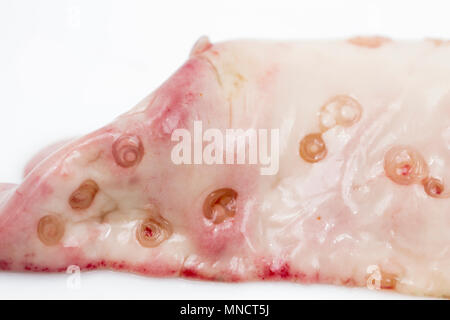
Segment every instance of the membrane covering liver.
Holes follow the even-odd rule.
[[[206,38],[198,42],[186,63],[160,87],[134,108],[103,128],[85,136],[50,148],[32,160],[20,185],[0,184],[0,269],[18,271],[61,272],[71,265],[78,265],[83,270],[112,269],[154,276],[179,276],[198,279],[228,281],[277,280],[373,287],[418,295],[450,296],[450,201],[446,194],[449,181],[450,142],[450,46],[444,41],[403,42],[383,38],[358,38],[348,40],[283,42],[239,41],[211,44]],[[260,164],[224,165],[220,164],[176,165],[170,158],[175,143],[171,137],[177,128],[193,132],[194,121],[200,121],[204,129],[279,129],[279,170],[273,175],[260,175]]]

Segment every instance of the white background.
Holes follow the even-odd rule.
[[[31,156],[45,145],[61,139],[86,133],[107,123],[130,108],[164,81],[183,63],[195,41],[202,35],[208,35],[213,42],[238,38],[290,39],[319,38],[341,38],[356,35],[379,34],[397,38],[450,37],[450,5],[444,1],[361,1],[317,1],[254,1],[238,0],[206,1],[56,0],[0,0],[0,178],[2,182],[20,183],[23,167]],[[69,290],[66,285],[67,275],[48,275],[0,273],[0,298],[147,298],[166,299],[207,298],[236,299],[365,298],[405,298],[396,294],[382,294],[363,289],[350,289],[318,285],[312,286],[284,283],[219,284],[181,280],[151,279],[132,275],[109,272],[82,273],[80,290]]]

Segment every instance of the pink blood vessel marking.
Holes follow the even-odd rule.
[[[213,44],[205,37],[195,45],[187,62],[164,83],[135,107],[106,126],[85,136],[56,144],[43,150],[26,165],[24,180],[18,185],[0,183],[0,271],[64,272],[75,264],[83,271],[107,269],[158,277],[182,277],[190,279],[238,282],[260,280],[331,284],[349,286],[374,286],[409,294],[450,297],[450,202],[445,185],[448,180],[450,116],[450,46],[434,44],[430,41],[404,42],[378,37],[358,37],[348,40],[283,42],[235,41]],[[210,129],[223,134],[229,129],[268,131],[266,144],[258,140],[258,163],[230,164],[188,164],[196,156],[203,160],[209,154],[183,149],[183,163],[174,161],[174,150],[181,142],[192,147],[196,138],[205,150],[209,143],[204,136],[194,137],[194,121],[201,122],[203,133]],[[260,170],[276,163],[279,168],[270,175],[262,175]],[[315,144],[298,144],[314,132]],[[279,143],[269,140],[272,130],[279,130]],[[190,138],[177,136],[178,128],[190,132]],[[244,151],[251,152],[250,139],[244,139]],[[227,190],[220,197],[213,195],[216,190]]]

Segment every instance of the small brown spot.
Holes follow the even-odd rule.
[[[388,151],[385,155],[384,162],[384,167],[386,175],[395,183],[403,185],[408,185],[416,183],[419,183],[428,176],[428,166],[421,154],[413,148],[408,146],[395,146]]]
[[[369,37],[357,36],[359,37],[355,37],[348,39],[348,42],[354,45],[362,47],[371,48],[378,48],[382,46],[384,44],[391,41],[391,39],[385,37],[377,36],[373,36]]]
[[[206,219],[210,220],[215,224],[220,224],[228,218],[234,217],[236,213],[236,200],[238,196],[237,192],[232,189],[228,188],[224,188],[215,191],[209,194],[206,199],[203,206],[203,213]]]
[[[381,271],[381,278],[380,285],[381,289],[383,289],[390,290],[395,289],[397,282],[397,276],[393,274],[384,272],[385,271]]]
[[[450,44],[450,40],[446,40],[433,38],[429,38],[425,40],[432,42],[436,47],[438,47],[443,45],[447,45]]]
[[[47,246],[53,246],[58,244],[62,238],[65,232],[65,227],[62,219],[55,215],[47,215],[40,219],[38,223],[37,232],[39,238],[42,243]]]
[[[333,97],[329,100],[321,107],[319,115],[319,119],[322,132],[326,131],[337,125],[347,127],[351,126],[360,120],[362,113],[362,107],[360,103],[354,98],[348,95],[338,95]]]
[[[99,190],[99,188],[96,182],[92,180],[86,180],[80,185],[78,189],[73,192],[69,199],[69,203],[73,210],[83,210],[89,208],[94,200],[96,195]]]
[[[369,274],[367,279],[366,282],[369,288],[371,289],[375,289],[380,290],[378,289],[390,290],[395,289],[398,281],[399,276],[396,274],[390,273],[383,270],[380,270],[377,266],[376,269],[372,270],[371,274]]]
[[[327,149],[321,133],[313,133],[307,135],[301,140],[300,145],[299,151],[301,158],[310,163],[314,163],[324,159],[327,154]]]
[[[423,183],[425,192],[430,196],[434,198],[445,198],[450,196],[448,193],[444,193],[445,189],[444,185],[439,179],[431,177],[429,177],[425,179],[424,178]]]
[[[138,165],[141,161],[143,157],[144,153],[144,148],[140,138],[138,136],[130,135],[125,135],[118,138],[113,144],[112,150],[115,161],[118,165],[124,168],[129,168]]]
[[[172,235],[172,230],[170,225],[167,221],[160,217],[155,218],[148,218],[141,223],[138,227],[136,233],[136,237],[141,246],[148,248],[154,248],[160,245],[164,241],[168,239]]]

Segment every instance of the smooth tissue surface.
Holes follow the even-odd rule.
[[[284,42],[235,41],[213,45],[203,38],[195,46],[188,61],[170,79],[133,109],[105,127],[82,138],[49,147],[30,161],[22,185],[0,184],[0,270],[62,272],[73,264],[84,270],[108,268],[156,276],[174,276],[221,281],[288,280],[309,283],[328,283],[386,289],[421,295],[450,296],[450,199],[446,189],[450,159],[450,45],[443,41],[401,42],[375,37],[336,41]],[[177,129],[188,129],[194,141],[195,123],[200,123],[204,132],[208,129],[279,130],[279,166],[274,174],[262,175],[260,164],[174,163],[172,155],[178,143],[173,136]]]

